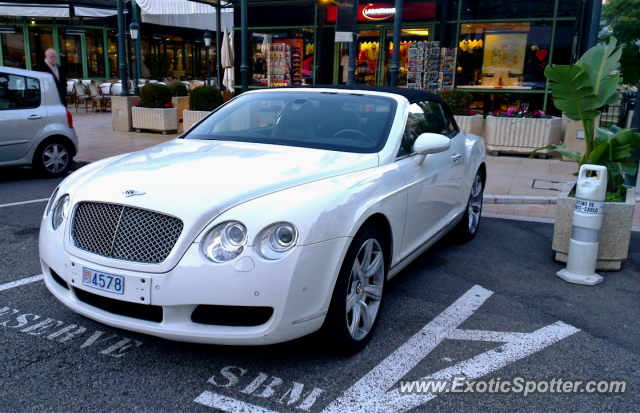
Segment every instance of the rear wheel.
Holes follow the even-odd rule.
[[[37,149],[34,155],[33,162],[33,167],[47,177],[60,177],[66,175],[71,167],[73,157],[68,143],[60,139],[54,139],[43,142]]]
[[[481,172],[477,172],[473,182],[468,202],[463,219],[456,227],[456,233],[461,241],[470,241],[475,237],[480,223],[483,201],[483,190],[484,190]]]
[[[332,344],[340,350],[348,352],[357,352],[366,346],[376,328],[382,306],[387,270],[387,264],[385,244],[382,235],[378,229],[372,226],[365,226],[356,235],[348,251],[340,271],[334,290],[330,307],[324,327],[324,334],[330,337]]]

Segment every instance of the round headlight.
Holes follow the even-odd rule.
[[[247,231],[245,226],[239,222],[232,221],[220,224],[213,228],[206,236],[202,244],[203,252],[208,259],[218,263],[226,262],[234,259],[242,253],[247,243]]]
[[[256,242],[256,248],[259,255],[266,259],[275,260],[282,258],[287,255],[290,250],[297,244],[298,236],[298,232],[295,226],[289,223],[276,223],[264,229],[259,235]]]
[[[55,207],[52,218],[52,226],[55,231],[68,216],[68,210],[70,202],[70,198],[69,195],[65,195],[59,199]]]

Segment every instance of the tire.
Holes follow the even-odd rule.
[[[360,351],[367,345],[376,328],[382,307],[388,266],[388,259],[384,239],[380,231],[375,226],[364,226],[356,235],[348,250],[343,263],[334,289],[330,306],[323,328],[323,334],[332,347],[342,352],[353,353]],[[363,275],[361,268],[366,268]],[[365,261],[368,254],[369,259]]]
[[[480,222],[482,210],[484,185],[481,172],[477,172],[474,178],[468,202],[463,218],[455,229],[456,237],[460,242],[467,242],[472,240],[477,233]]]
[[[32,166],[43,175],[50,178],[65,176],[71,168],[73,158],[71,149],[69,143],[60,138],[55,138],[42,142],[35,152]]]

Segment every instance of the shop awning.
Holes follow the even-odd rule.
[[[39,17],[69,17],[69,4],[49,4],[45,5],[33,4],[21,4],[0,2],[0,16],[16,16]]]
[[[135,0],[142,10],[142,22],[170,26],[187,28],[216,30],[216,7],[207,4],[199,3],[186,0]],[[220,30],[228,29],[230,32],[233,28],[233,8],[223,8],[221,15],[221,26]]]
[[[34,3],[26,4],[21,4],[4,2],[0,2],[0,16],[15,16],[38,17],[48,17],[69,18],[69,4],[38,4]],[[74,16],[87,17],[108,17],[117,15],[117,10],[115,9],[74,6]]]

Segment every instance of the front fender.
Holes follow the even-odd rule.
[[[299,234],[298,245],[309,245],[341,237],[353,237],[365,221],[374,214],[383,214],[390,224],[394,257],[398,256],[403,234],[407,205],[407,198],[404,179],[396,163],[324,179],[273,193],[244,203],[227,210],[214,220],[194,241],[200,243],[209,229],[222,222],[234,220],[242,222],[247,228],[249,246],[255,245],[257,235],[265,228],[276,222],[290,222],[298,228]]]

